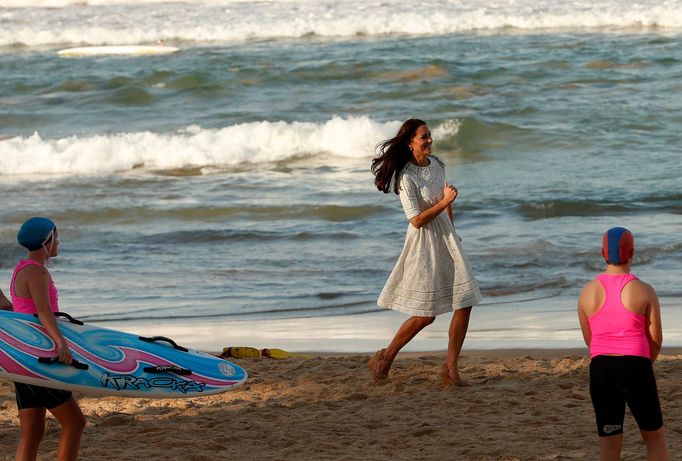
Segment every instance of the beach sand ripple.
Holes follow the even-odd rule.
[[[245,386],[225,394],[190,399],[170,400],[80,397],[80,403],[88,420],[81,451],[81,459],[94,460],[146,459],[151,460],[406,460],[597,460],[597,439],[587,384],[589,358],[572,351],[466,351],[461,360],[461,369],[471,385],[465,388],[442,388],[438,380],[438,370],[444,359],[444,353],[416,353],[399,355],[386,386],[375,386],[366,367],[367,355],[328,356],[279,360],[263,358],[234,360],[251,375]],[[671,453],[682,453],[682,394],[679,387],[682,377],[682,354],[664,354],[655,365]],[[0,381],[0,456],[11,460],[18,437],[18,423],[12,387],[8,382]],[[641,460],[646,456],[632,416],[627,413],[623,460]],[[59,433],[58,423],[50,417],[39,459],[55,459]]]

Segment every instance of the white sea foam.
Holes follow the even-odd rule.
[[[365,36],[409,35],[414,36],[440,35],[478,30],[504,32],[508,30],[611,29],[682,28],[682,0],[644,0],[637,2],[626,0],[587,0],[579,2],[558,2],[554,0],[430,0],[421,2],[418,9],[409,0],[381,1],[351,0],[298,0],[258,1],[212,0],[159,3],[155,0],[0,0],[0,5],[7,7],[0,10],[0,46],[124,45],[153,43],[160,39],[177,44],[221,44],[256,40],[316,36],[346,38]]]
[[[219,129],[203,129],[194,125],[173,133],[139,132],[56,139],[44,139],[37,133],[29,137],[17,137],[0,141],[0,175],[39,174],[107,174],[128,171],[135,168],[156,169],[170,169],[196,167],[229,167],[247,163],[276,162],[298,157],[324,154],[352,158],[372,158],[377,141],[392,137],[400,125],[400,121],[378,122],[366,117],[334,118],[322,123],[296,122],[256,122],[240,124]],[[435,139],[455,135],[458,129],[457,121],[447,121],[433,129]]]

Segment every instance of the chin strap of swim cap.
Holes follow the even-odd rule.
[[[42,247],[46,252],[47,257],[45,261],[45,266],[49,268],[53,268],[54,266],[51,256],[52,250],[54,248],[55,242],[56,228],[53,228],[48,234],[42,244]],[[49,248],[46,247],[46,242],[50,242]]]

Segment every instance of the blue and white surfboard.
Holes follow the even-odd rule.
[[[224,392],[242,384],[247,378],[247,373],[237,365],[217,357],[178,346],[172,340],[162,337],[146,338],[123,332],[85,324],[63,313],[58,313],[60,330],[67,341],[75,361],[71,366],[56,361],[57,347],[36,316],[5,311],[0,311],[0,379],[80,392],[89,395],[112,395],[133,397],[166,398],[196,397]]]

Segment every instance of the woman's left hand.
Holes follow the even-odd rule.
[[[443,199],[446,203],[448,205],[452,203],[452,202],[457,198],[458,192],[455,186],[450,185],[446,182],[443,189]]]

